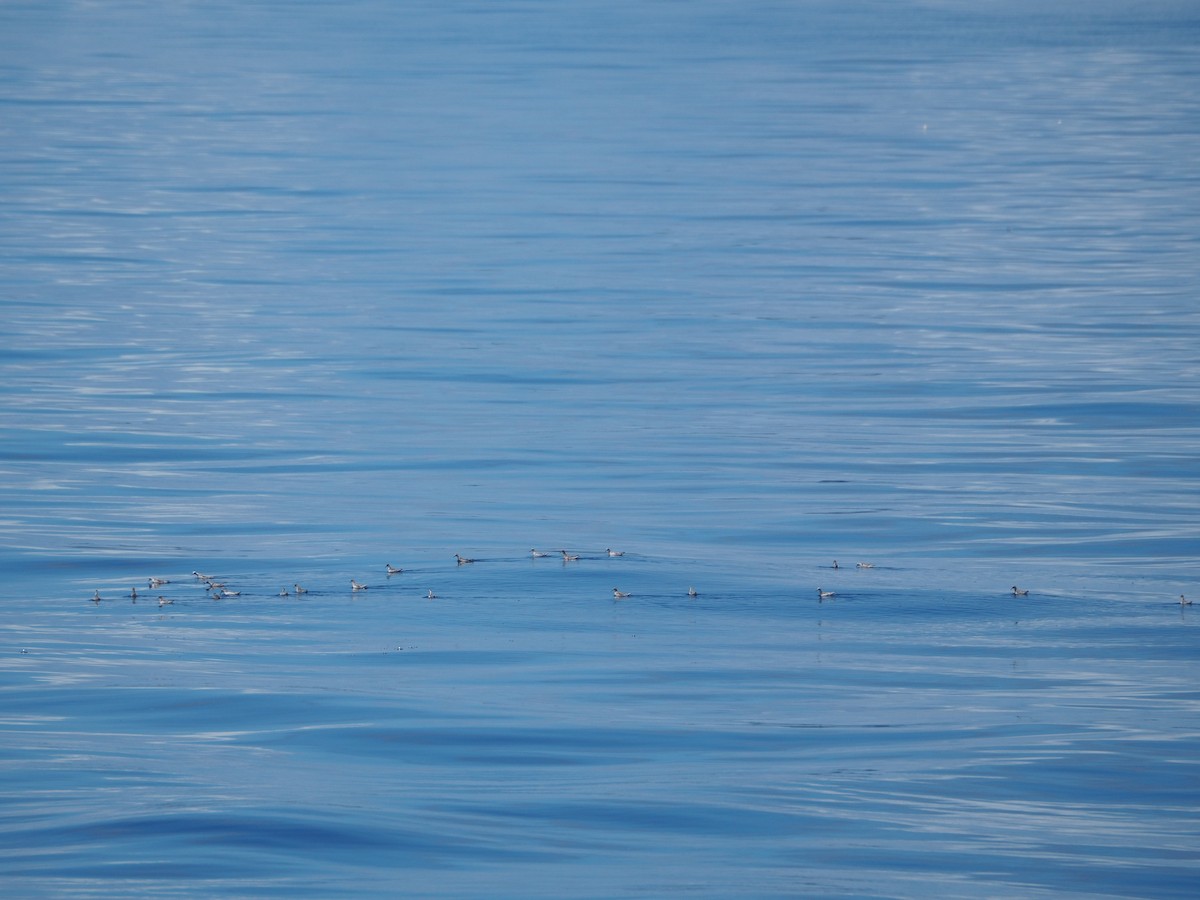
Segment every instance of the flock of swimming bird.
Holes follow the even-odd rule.
[[[242,591],[230,590],[226,584],[198,571],[192,571],[194,578],[203,585],[209,596],[216,600],[239,597]],[[531,558],[545,558],[560,555],[564,564],[580,560],[581,555],[564,549],[554,552],[539,551],[535,548],[530,551]],[[279,597],[308,594],[308,590],[298,583],[293,583],[291,591],[286,586],[277,593]],[[168,579],[150,577],[146,581],[151,592],[172,582]],[[817,587],[816,591],[819,601],[836,598],[836,592]],[[401,574],[406,570],[387,562],[384,569],[388,577]],[[356,592],[369,590],[369,586],[350,577],[351,591]],[[478,561],[455,553],[454,557],[458,566],[472,564]],[[1010,593],[1015,597],[1027,597],[1031,591],[1013,585]],[[634,595],[614,587],[612,591],[614,599],[628,599]],[[607,548],[604,552],[610,559],[625,556],[625,552]],[[174,604],[174,600],[159,594],[156,599],[160,607]],[[138,588],[134,585],[128,595],[135,604],[139,597]],[[875,569],[874,563],[860,562],[855,564],[857,569]],[[91,599],[97,604],[105,600],[98,588]],[[686,590],[689,597],[698,597],[699,593],[693,585]],[[1180,607],[1193,605],[1181,594],[1179,600]],[[432,590],[428,590],[427,599],[436,599],[437,595]],[[834,560],[831,569],[841,569],[838,561]]]

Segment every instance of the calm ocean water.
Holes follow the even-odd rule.
[[[1200,592],[1200,13],[1191,2],[794,2],[359,2],[9,3],[0,10],[0,889],[9,897],[1053,897],[1194,897],[1200,888],[1200,608],[1178,603]],[[192,571],[216,575],[239,595],[214,600]]]

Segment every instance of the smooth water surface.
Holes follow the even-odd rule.
[[[1200,252],[1200,15],[1191,3],[863,2],[359,3],[11,3],[0,12],[0,889],[27,897],[323,896],[1194,897],[1200,878],[1200,618],[1178,596],[1200,597]],[[239,595],[214,600],[192,571],[216,575]]]

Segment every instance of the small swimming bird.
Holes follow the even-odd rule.
[[[610,548],[605,550],[609,557],[620,557],[624,555],[624,551],[618,551]]]
[[[219,592],[222,597],[235,597],[240,596],[241,591],[234,591],[223,589],[222,588]]]
[[[158,604],[160,608],[166,605],[172,605],[175,601],[172,599],[167,599],[162,596],[158,596]]]
[[[632,595],[629,593],[623,592],[618,589],[614,587],[613,590],[614,599],[622,599],[630,597]]]
[[[131,588],[130,596],[132,600],[136,602],[138,596],[136,586]]]
[[[212,591],[211,598],[215,600],[219,600],[223,599],[221,593],[218,591]]]
[[[473,563],[477,560],[470,558],[465,558],[460,555],[456,553],[455,556],[457,564],[460,565]]]
[[[1181,606],[1192,605],[1193,601],[1185,599],[1185,595],[1181,594],[1180,597],[1179,602]]]
[[[169,579],[165,579],[150,577],[148,580],[149,588],[155,588],[170,583]]]
[[[403,572],[403,568],[393,567],[390,563],[386,563],[386,572],[388,576],[392,575],[399,574]]]
[[[837,559],[833,560],[832,568],[835,569],[839,569],[839,565]]]
[[[870,569],[875,567],[874,564],[865,562],[860,562],[856,564],[856,568],[863,569]]]
[[[309,591],[305,588],[304,588],[298,584],[294,584],[293,587],[296,594],[304,594]]]
[[[352,591],[359,591],[368,589],[368,586],[364,584],[358,583],[355,579],[351,578],[350,580],[352,587]]]
[[[687,592],[689,597],[694,597],[698,596],[698,593],[694,586],[689,587]]]
[[[100,593],[98,589],[97,589],[94,594],[92,601],[97,603],[101,602],[102,598]]]
[[[286,597],[291,596],[287,588],[283,586],[277,595],[281,597]]]
[[[219,590],[225,588],[227,584],[214,581],[211,579],[205,582],[207,588],[214,590]]]
[[[578,555],[569,554],[565,549],[559,551],[562,555],[564,562],[575,561],[579,559]]]
[[[432,590],[428,590],[427,597],[427,599],[436,599],[437,596]]]
[[[819,599],[825,599],[835,597],[836,593],[832,591],[824,591],[822,588],[818,587],[817,592],[819,596]]]
[[[1029,590],[1023,590],[1014,585],[1011,589],[1013,596],[1026,596],[1029,594]]]
[[[550,554],[540,551],[536,549],[531,549],[530,552],[532,558],[544,558],[550,556]]]
[[[194,577],[198,580],[205,581],[211,580],[211,577],[194,570],[192,573]]]

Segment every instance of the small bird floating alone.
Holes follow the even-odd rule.
[[[622,599],[630,597],[632,595],[629,593],[623,592],[618,589],[614,587],[613,590],[614,599]]]
[[[462,557],[462,556],[456,553],[455,556],[458,565],[470,564],[475,562],[475,559]]]
[[[694,597],[698,596],[698,593],[694,586],[690,586],[687,592],[689,597]]]
[[[836,593],[832,591],[824,591],[822,588],[818,587],[817,592],[819,596],[819,599],[825,599],[835,597]]]
[[[1023,590],[1014,585],[1011,589],[1013,596],[1026,596],[1029,594],[1029,590]]]
[[[619,551],[609,548],[605,550],[609,557],[620,557],[624,555],[624,551]]]
[[[1181,594],[1179,600],[1181,607],[1184,606],[1192,605],[1193,601],[1185,599],[1185,595]]]
[[[394,575],[399,574],[403,572],[402,568],[395,567],[388,563],[386,565],[386,571],[387,575]]]
[[[359,591],[368,589],[368,586],[364,584],[358,583],[355,579],[351,578],[350,580],[352,587],[352,591]]]
[[[569,554],[565,549],[560,551],[563,557],[564,562],[575,561],[579,559],[578,555]]]

